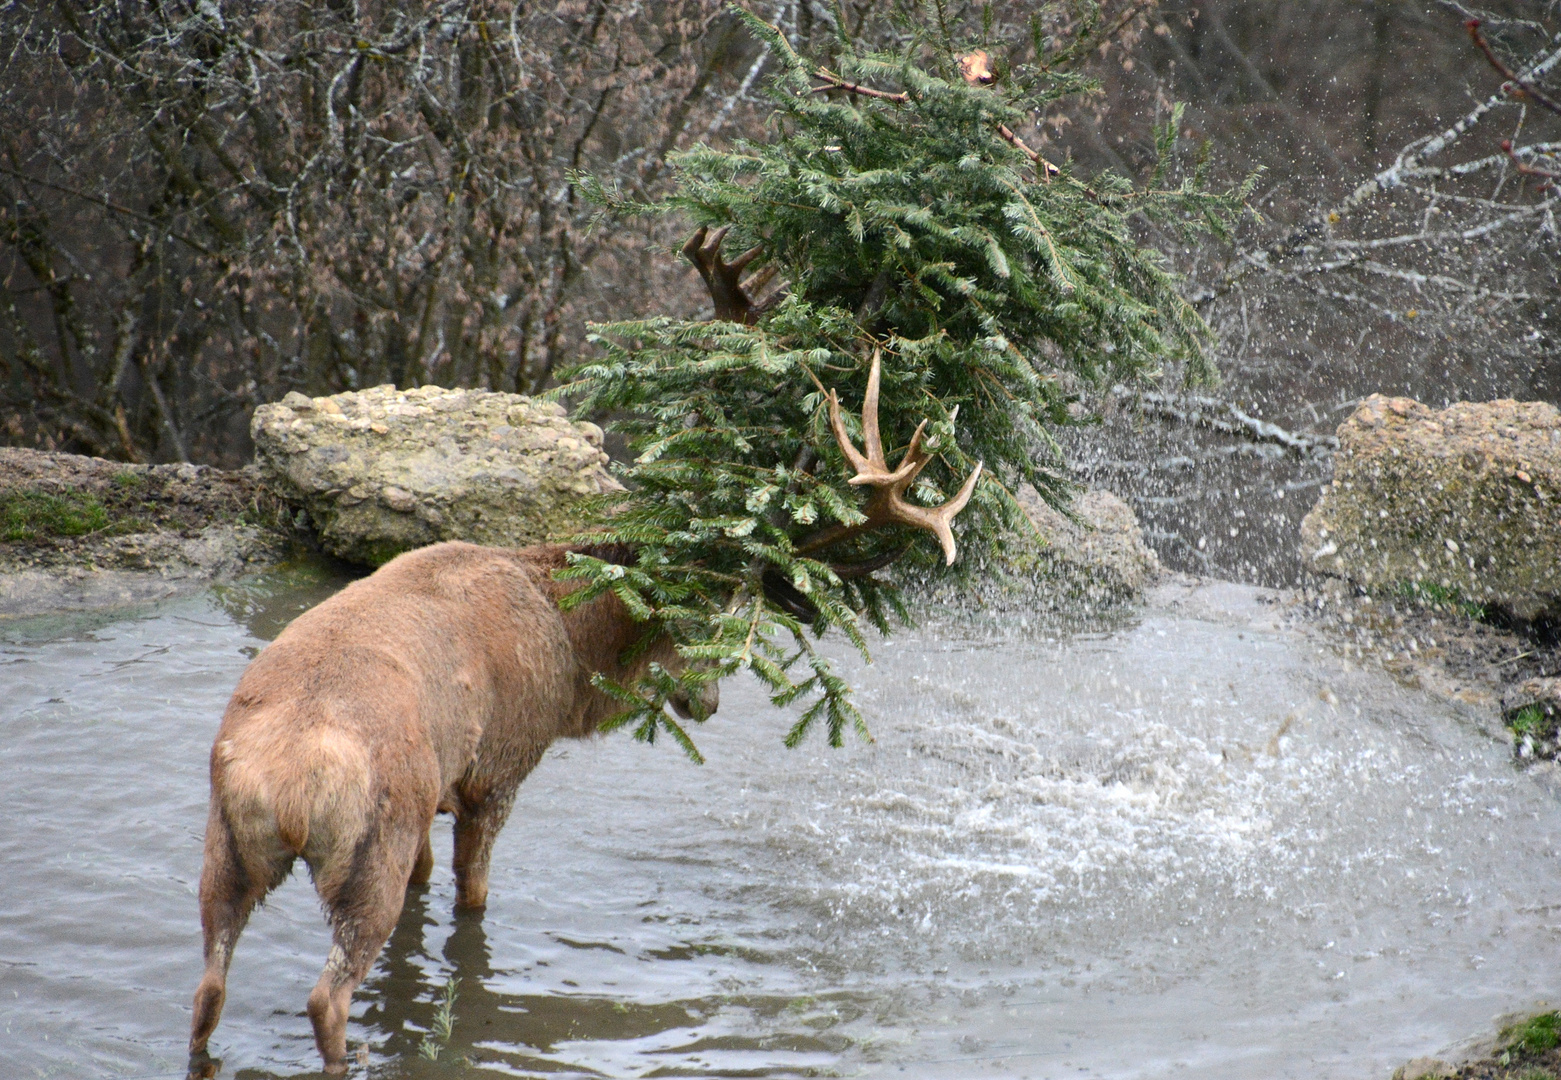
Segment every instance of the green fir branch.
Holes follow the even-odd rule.
[[[958,75],[958,44],[940,29],[924,40],[934,52],[871,53],[841,39],[828,68],[795,52],[779,30],[740,10],[752,34],[778,58],[764,91],[774,110],[770,141],[694,147],[672,157],[678,187],[661,203],[641,204],[584,177],[578,189],[612,215],[674,213],[695,226],[728,227],[728,253],[757,245],[784,285],[784,294],[748,323],[645,317],[590,328],[597,356],[572,368],[554,394],[583,415],[609,418],[635,456],[616,470],[627,491],[597,501],[602,525],[589,539],[631,546],[632,567],[576,555],[560,576],[582,583],[566,605],[613,593],[647,627],[670,634],[688,665],[680,675],[657,666],[633,687],[597,680],[625,709],[612,723],[649,743],[664,733],[698,761],[689,731],[665,712],[671,699],[694,701],[713,680],[745,670],[761,681],[774,704],[801,710],[785,741],[794,746],[820,725],[832,746],[867,728],[848,687],[815,644],[836,630],[866,656],[868,625],[883,633],[908,618],[899,585],[911,575],[976,575],[1007,533],[1032,527],[1012,493],[1026,482],[1058,504],[1069,487],[1053,434],[1084,387],[1152,377],[1174,364],[1196,379],[1214,376],[1203,349],[1209,335],[1161,253],[1139,245],[1131,218],[1141,214],[1176,234],[1226,233],[1251,187],[1212,192],[1204,183],[1204,160],[1177,181],[1178,108],[1155,131],[1159,161],[1145,188],[1111,173],[1089,177],[1044,162],[1014,134],[1051,102],[1092,89],[1089,81],[1065,69],[1081,43],[1111,27],[1082,18],[1073,43],[1037,43],[1048,64],[1007,67],[994,86],[967,86]],[[857,438],[871,355],[882,355],[881,433],[894,461],[924,419],[930,462],[909,497],[931,506],[958,489],[978,461],[986,472],[953,528],[962,559],[947,569],[931,538],[902,526],[861,531],[865,498],[828,426],[827,390],[838,394],[849,431]],[[854,573],[898,556],[893,571]]]

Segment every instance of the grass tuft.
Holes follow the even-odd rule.
[[[1396,591],[1398,596],[1424,607],[1439,608],[1454,612],[1474,621],[1485,621],[1487,614],[1485,606],[1467,599],[1456,590],[1433,582],[1418,580],[1400,582]]]
[[[1561,1015],[1553,1011],[1535,1016],[1502,1030],[1500,1037],[1507,1052],[1515,1054],[1537,1054],[1561,1045]]]
[[[1554,725],[1550,722],[1543,709],[1538,703],[1532,703],[1512,713],[1507,720],[1507,726],[1518,736],[1547,734]]]
[[[0,491],[0,542],[30,541],[55,537],[72,537],[102,531],[111,524],[108,512],[95,497],[74,493],[55,495],[34,491]]]

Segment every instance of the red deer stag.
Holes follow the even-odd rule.
[[[676,670],[682,664],[665,635],[627,663],[622,658],[646,632],[611,593],[565,613],[556,602],[575,585],[554,581],[552,572],[566,565],[566,547],[541,545],[512,552],[453,541],[406,553],[296,619],[244,672],[225,713],[211,755],[211,798],[200,890],[206,971],[195,994],[190,1053],[202,1056],[221,1013],[232,950],[253,908],[304,858],[333,928],[333,947],[307,1008],[327,1073],[346,1071],[345,1035],[350,999],[399,919],[407,885],[427,882],[433,863],[428,831],[437,811],[455,816],[453,865],[459,906],[481,909],[486,903],[490,853],[520,784],[556,737],[585,737],[622,706],[590,685],[594,672],[631,683],[654,661]],[[577,549],[621,562],[624,554],[608,549]],[[713,693],[699,705],[709,714],[718,704]]]
[[[333,929],[333,946],[306,1008],[327,1073],[345,1073],[349,1002],[399,919],[407,886],[428,881],[433,863],[428,831],[437,812],[455,815],[453,868],[459,906],[484,907],[492,845],[511,808],[518,786],[557,737],[586,737],[621,706],[590,684],[595,672],[629,684],[655,662],[677,671],[684,663],[665,634],[637,653],[645,629],[610,592],[564,613],[557,602],[576,586],[553,579],[572,549],[626,562],[627,550],[543,545],[512,551],[452,541],[404,554],[296,619],[244,672],[225,713],[210,757],[211,797],[200,891],[206,969],[195,994],[190,1045],[193,1073],[220,1018],[234,946],[253,908],[289,875],[298,857],[307,863]],[[908,504],[903,495],[928,461],[919,428],[898,468],[888,469],[878,429],[879,359],[875,356],[862,412],[866,455],[854,449],[832,392],[829,418],[840,447],[857,472],[849,483],[874,487],[861,524],[823,529],[802,546],[816,551],[872,528],[898,523],[934,532],[951,563],[956,552],[949,523],[968,501],[982,470],[979,465],[953,499],[937,509]],[[752,253],[726,265],[719,256],[723,230],[707,240],[703,229],[685,250],[710,283],[719,317],[750,321],[756,312],[736,280]],[[697,711],[712,714],[718,704],[713,683]],[[678,713],[692,715],[697,703],[674,701]],[[861,573],[874,567],[860,564],[839,571]]]

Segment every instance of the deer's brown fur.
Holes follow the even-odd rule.
[[[564,614],[556,603],[572,586],[550,576],[566,562],[564,546],[541,546],[512,551],[447,542],[403,555],[296,619],[245,671],[226,710],[211,755],[211,799],[200,891],[206,968],[195,997],[190,1052],[202,1055],[220,1016],[233,947],[253,907],[288,876],[297,857],[306,861],[333,928],[333,947],[307,1007],[328,1072],[346,1068],[345,1031],[350,1000],[399,918],[407,885],[427,881],[433,862],[428,830],[437,811],[455,815],[454,867],[458,906],[485,906],[491,849],[521,782],[556,737],[585,737],[620,707],[589,684],[595,671],[632,682],[653,660],[677,667],[676,653],[664,636],[626,664],[622,657],[645,632],[610,593]]]

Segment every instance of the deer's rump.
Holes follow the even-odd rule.
[[[530,740],[523,723],[536,707],[562,698],[573,679],[572,665],[561,661],[566,643],[557,611],[515,553],[452,543],[409,553],[298,618],[247,669],[233,695],[212,753],[213,790],[238,838],[281,844],[319,870],[316,859],[361,836],[376,807],[387,800],[419,806],[431,817],[435,808],[454,809],[467,799],[463,785],[483,783],[486,764],[501,766]]]
[[[439,759],[427,732],[419,729],[412,710],[394,700],[411,689],[405,679],[389,678],[381,665],[364,664],[364,682],[374,690],[356,699],[337,697],[308,701],[240,703],[237,694],[211,755],[213,811],[221,814],[240,860],[253,875],[264,876],[281,861],[303,856],[321,886],[344,879],[354,852],[392,803],[410,817],[432,819],[441,787]]]

